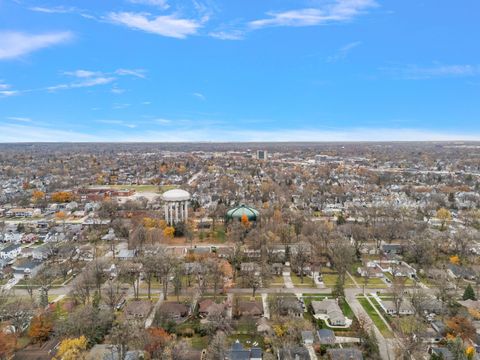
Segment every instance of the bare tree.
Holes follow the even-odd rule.
[[[306,268],[310,265],[312,252],[310,244],[304,241],[303,241],[296,244],[292,259],[292,264],[296,270],[299,274],[302,283],[303,285]]]
[[[121,287],[120,283],[116,280],[108,280],[105,286],[103,287],[102,292],[102,297],[104,302],[110,307],[113,312],[119,303],[123,297],[123,293],[121,291]]]

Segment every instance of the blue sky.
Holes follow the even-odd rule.
[[[108,0],[58,1],[0,0],[0,142],[35,141],[335,141],[370,140],[480,140],[480,44],[478,40],[480,4],[478,0],[449,1],[445,0],[180,0]]]

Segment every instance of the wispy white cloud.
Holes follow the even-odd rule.
[[[115,75],[124,76],[129,76],[145,78],[145,70],[141,69],[136,69],[132,70],[128,69],[119,69],[113,72],[92,71],[90,70],[78,69],[80,70],[66,71],[62,73],[64,75],[78,79],[78,80],[72,82],[54,85],[46,88],[49,91],[54,91],[78,88],[90,87],[109,84],[118,79]],[[125,91],[114,86],[111,91],[117,94],[124,92]]]
[[[50,7],[38,6],[34,6],[34,7],[27,8],[32,11],[46,13],[53,14],[57,14],[55,13],[61,14],[77,12],[79,10],[78,9],[74,7],[58,6]]]
[[[119,95],[125,93],[126,90],[124,89],[119,88],[115,86],[113,86],[111,90],[112,93],[115,94]]]
[[[267,13],[268,17],[263,19],[256,20],[249,22],[249,27],[253,29],[258,29],[266,27],[283,26],[292,26],[296,27],[309,26],[313,26],[337,22],[349,21],[362,14],[370,8],[377,6],[376,0],[337,0],[335,1],[326,1],[322,6],[311,8],[298,9],[281,12],[272,11]]]
[[[26,123],[32,122],[32,119],[27,117],[19,117],[15,116],[11,116],[6,118],[9,120],[21,122],[28,122]]]
[[[0,90],[0,97],[8,97],[18,95],[20,94],[20,91],[14,90]]]
[[[144,69],[119,69],[114,72],[118,75],[123,76],[128,75],[144,79],[145,77],[146,79],[146,74],[145,76],[146,70]]]
[[[170,6],[167,0],[128,0],[129,3],[136,4],[153,6],[158,7],[162,9],[168,9]]]
[[[327,58],[327,62],[337,62],[345,59],[352,50],[357,47],[361,45],[361,41],[355,41],[357,42],[352,42],[343,46],[337,50],[337,51],[334,55],[330,56]]]
[[[0,98],[3,97],[8,97],[12,96],[17,95],[21,92],[14,90],[11,89],[11,85],[6,83],[2,80],[0,80]]]
[[[222,40],[240,40],[244,39],[245,35],[245,32],[240,30],[232,30],[230,31],[218,31],[210,32],[209,35],[211,37]]]
[[[79,69],[81,70],[69,71],[62,73],[65,75],[72,76],[80,78],[88,78],[102,76],[103,74],[102,72],[96,71],[83,70]]]
[[[480,76],[480,65],[461,64],[457,65],[452,65],[434,64],[436,65],[423,67],[416,65],[411,65],[404,67],[392,67],[382,68],[381,70],[391,74],[396,77],[407,79],[416,80],[453,77],[467,77]]]
[[[147,13],[123,12],[110,12],[106,19],[116,24],[123,25],[136,30],[139,30],[163,36],[183,39],[190,35],[194,35],[202,25],[199,21],[192,19],[186,19],[180,18],[175,15],[164,15],[155,17]]]
[[[54,86],[47,87],[47,90],[52,91],[71,89],[77,88],[94,87],[92,86],[104,85],[109,84],[117,79],[113,77],[96,77],[94,78],[88,78],[84,80],[79,81],[70,83],[54,85]]]
[[[5,31],[0,32],[0,60],[13,59],[24,56],[38,50],[60,44],[67,43],[73,39],[73,34],[69,31],[38,34],[31,34],[19,32]]]
[[[206,96],[203,94],[198,92],[194,92],[192,95],[198,99],[200,99],[200,100],[204,101],[206,100]]]

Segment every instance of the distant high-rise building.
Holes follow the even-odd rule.
[[[267,160],[268,157],[267,152],[266,150],[257,150],[257,159],[262,160]]]

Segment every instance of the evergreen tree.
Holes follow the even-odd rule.
[[[465,290],[462,298],[464,299],[462,300],[476,300],[476,298],[474,290],[470,283],[468,285]]]

